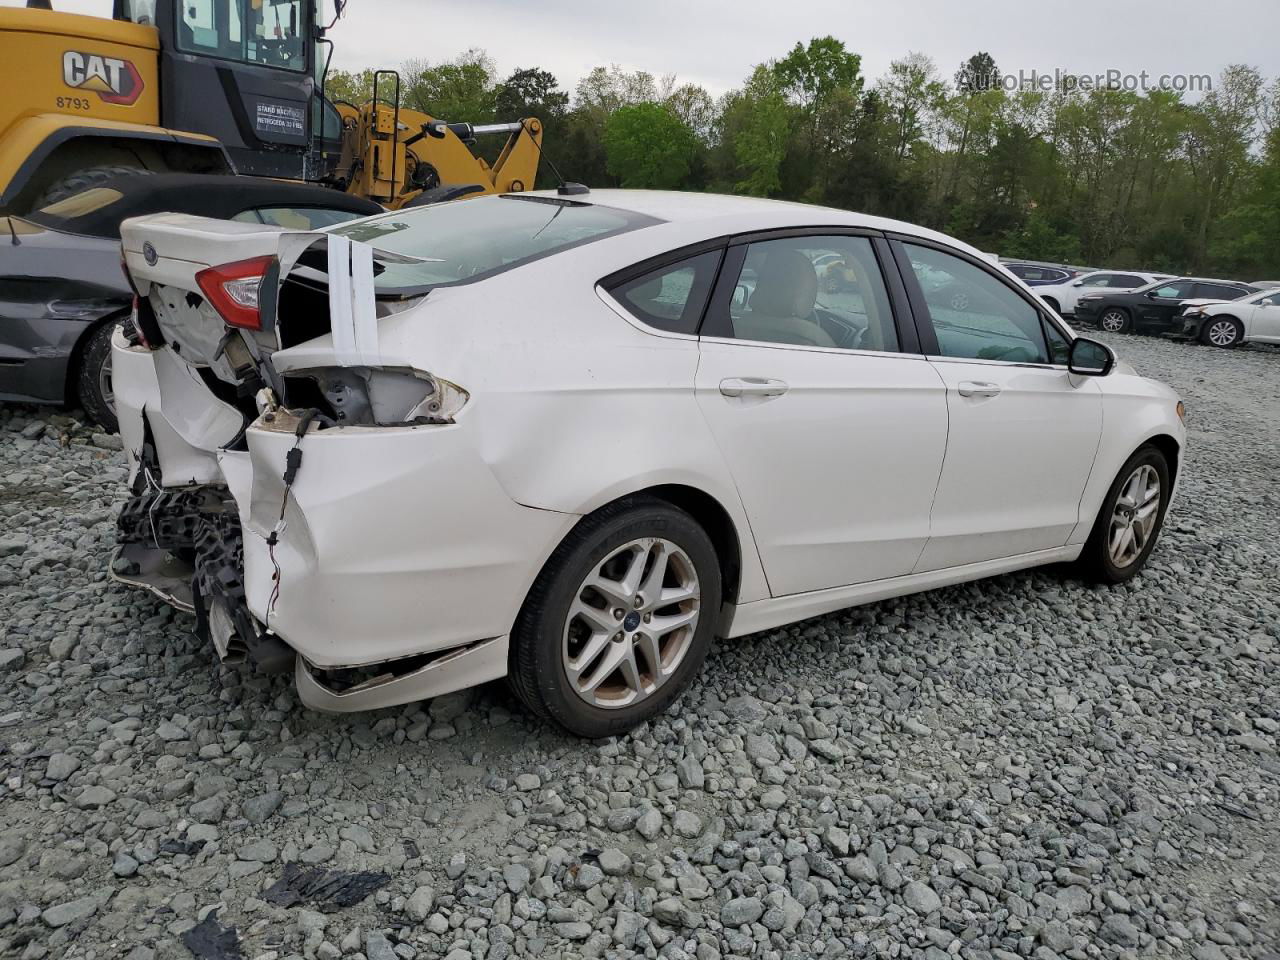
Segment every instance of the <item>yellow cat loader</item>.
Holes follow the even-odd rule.
[[[112,20],[52,11],[46,1],[30,0],[27,8],[0,8],[0,213],[21,214],[128,171],[221,172],[322,183],[394,207],[475,193],[516,192],[534,187],[543,129],[536,118],[486,126],[446,122],[399,106],[399,78],[394,71],[379,71],[366,104],[333,103],[324,96],[323,81],[333,44],[324,36],[342,11],[340,5],[328,24],[320,0],[115,0]],[[483,135],[506,135],[506,144],[492,165],[474,154],[469,144]],[[396,93],[380,100],[379,83]]]

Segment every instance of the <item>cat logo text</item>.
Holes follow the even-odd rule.
[[[66,85],[79,90],[95,92],[103,102],[127,106],[136,102],[143,90],[142,78],[133,63],[127,60],[78,51],[68,50],[63,55],[63,80]]]

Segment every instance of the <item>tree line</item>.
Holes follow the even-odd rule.
[[[569,92],[546,70],[527,66],[501,79],[490,56],[475,48],[448,62],[409,61],[402,66],[401,103],[447,121],[492,122],[535,116],[545,123],[544,151],[566,178],[598,187],[613,186],[727,192],[829,205],[924,224],[1001,255],[1089,265],[1255,279],[1280,279],[1280,82],[1247,65],[1230,66],[1194,103],[1175,92],[1114,89],[1007,90],[992,56],[977,52],[947,78],[929,57],[911,53],[874,81],[862,74],[860,56],[831,36],[816,38],[754,68],[741,86],[716,99],[700,86],[615,66],[595,68]],[[330,71],[325,93],[358,104],[371,98],[373,73]],[[554,184],[549,165],[540,168],[540,186]]]

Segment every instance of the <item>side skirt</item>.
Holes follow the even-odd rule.
[[[1082,543],[1036,552],[899,577],[750,602],[727,610],[728,622],[722,636],[732,638],[779,627],[790,623],[842,609],[1048,564],[1076,560],[1083,549]]]

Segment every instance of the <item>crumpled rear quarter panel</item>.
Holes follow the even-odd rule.
[[[281,571],[280,591],[268,625],[312,663],[325,668],[372,663],[451,647],[509,633],[529,585],[550,553],[579,517],[515,504],[474,450],[460,424],[386,428],[345,427],[311,432],[302,441],[303,461],[289,496],[286,523],[275,552]],[[247,431],[252,486],[231,482],[245,530],[245,577],[250,611],[266,623],[274,572],[265,539],[278,520],[283,497],[286,454],[297,440],[289,426],[277,430],[260,421]]]

